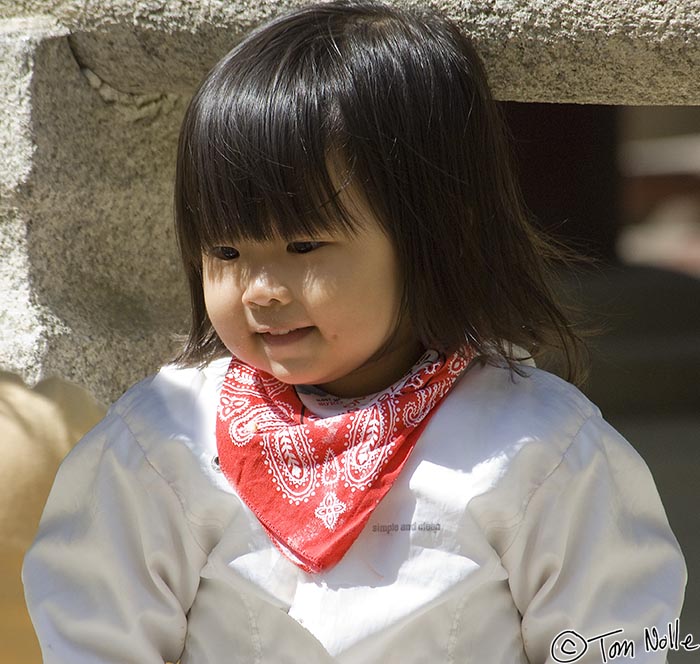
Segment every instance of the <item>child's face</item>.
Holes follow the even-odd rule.
[[[203,287],[208,315],[219,337],[229,350],[241,360],[290,384],[314,384],[337,396],[360,396],[381,390],[400,378],[418,358],[422,350],[415,338],[409,321],[401,321],[394,341],[380,358],[372,357],[388,339],[396,324],[402,285],[394,248],[376,221],[362,204],[350,203],[353,215],[360,214],[364,226],[356,236],[337,235],[262,242],[242,241],[232,246],[218,247],[203,256]],[[287,334],[273,334],[290,330]]]

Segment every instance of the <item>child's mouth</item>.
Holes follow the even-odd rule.
[[[259,333],[264,342],[271,346],[282,346],[294,343],[304,338],[313,330],[313,326],[309,326],[290,330],[282,329]]]

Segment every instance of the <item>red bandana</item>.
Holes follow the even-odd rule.
[[[335,416],[321,418],[305,410],[294,388],[233,358],[227,371],[219,403],[216,433],[220,467],[227,479],[254,513],[278,548],[304,570],[316,572],[329,568],[340,560],[360,533],[374,509],[392,486],[430,417],[474,356],[472,349],[468,347],[446,359],[428,351],[409,374],[362,406]]]

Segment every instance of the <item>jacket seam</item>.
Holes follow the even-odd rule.
[[[518,539],[525,519],[525,515],[533,498],[556,472],[563,464],[585,425],[593,419],[597,415],[593,414],[583,420],[573,436],[571,440],[565,449],[556,465],[551,469],[537,486],[532,489],[519,513],[520,518],[515,531],[509,544],[499,555],[502,560]]]
[[[122,422],[137,446],[143,458],[151,469],[164,483],[176,498],[182,512],[183,518],[187,526],[189,532],[198,548],[208,557],[209,551],[202,545],[193,529],[193,527],[186,508],[180,495],[158,469],[154,466],[140,442],[124,417],[120,413],[115,411],[115,414]]]
[[[465,606],[470,598],[469,594],[465,593],[464,597],[460,600],[455,610],[455,616],[452,622],[448,638],[447,649],[447,664],[456,664],[455,655],[455,650],[458,630],[463,621],[463,614]],[[493,578],[498,568],[497,564],[492,564],[490,572],[483,582],[486,583]],[[473,659],[470,655],[465,662],[460,662],[460,664],[467,664]]]

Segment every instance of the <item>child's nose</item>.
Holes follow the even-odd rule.
[[[263,307],[272,306],[278,304],[288,304],[292,299],[290,290],[279,278],[271,274],[266,270],[261,270],[254,274],[251,274],[243,294],[243,302],[248,306],[256,306]]]

